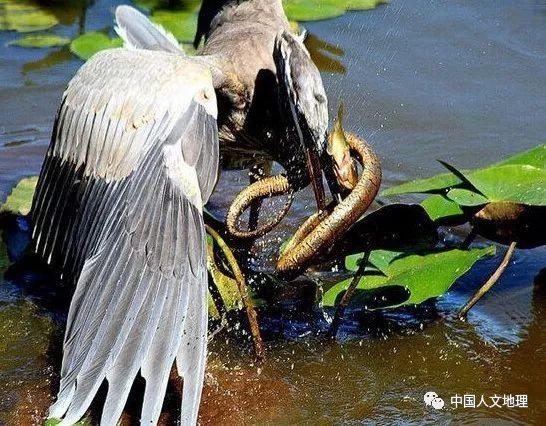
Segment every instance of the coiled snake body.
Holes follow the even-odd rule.
[[[325,253],[329,247],[343,235],[367,210],[375,198],[379,189],[382,175],[379,159],[367,143],[353,134],[347,133],[346,138],[350,148],[364,168],[355,187],[339,204],[331,203],[325,210],[317,212],[306,220],[298,229],[281,254],[277,262],[276,268],[278,272],[289,272],[300,271],[308,266],[317,255]],[[239,238],[258,238],[270,232],[284,217],[289,211],[293,198],[294,191],[285,175],[277,175],[265,178],[245,188],[235,199],[229,209],[226,220],[228,232]],[[280,195],[288,195],[289,199],[279,214],[273,219],[257,229],[248,231],[242,230],[237,226],[238,219],[249,206],[256,200]]]

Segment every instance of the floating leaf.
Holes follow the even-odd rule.
[[[402,306],[419,304],[429,299],[443,295],[457,279],[467,272],[478,260],[485,256],[492,255],[496,252],[494,246],[481,249],[465,250],[452,250],[430,253],[423,255],[405,255],[399,254],[393,256],[387,267],[383,266],[385,276],[371,275],[365,275],[361,278],[354,296],[351,300],[351,305],[366,306],[370,309],[376,309],[377,307],[369,305],[370,299],[369,295],[373,294],[375,299],[379,297],[379,306],[383,308],[392,308]],[[326,306],[334,306],[351,282],[352,277],[335,285],[324,294],[322,303]],[[389,299],[389,294],[395,295],[393,299]]]
[[[464,216],[464,212],[458,204],[445,196],[437,194],[434,194],[425,199],[421,204],[431,219],[438,223],[451,223],[459,221],[465,222]]]
[[[342,2],[346,5],[344,6],[346,10],[352,10],[356,11],[363,10],[368,10],[373,9],[380,5],[384,4],[388,4],[388,0],[346,0]],[[341,3],[339,0],[337,3]]]
[[[388,196],[405,194],[410,193],[443,193],[447,188],[462,184],[461,180],[451,173],[445,173],[428,178],[414,180],[409,182],[394,186],[383,191],[382,190],[381,196]]]
[[[57,24],[58,20],[54,13],[46,8],[42,7],[39,3],[26,0],[0,0],[0,30],[12,30],[20,32],[29,32],[49,29]]]
[[[284,0],[284,9],[289,20],[302,21],[310,21],[323,20],[337,17],[343,15],[346,11],[346,10],[343,4],[337,5],[333,2],[329,1],[315,0]]]
[[[75,55],[84,60],[88,59],[96,53],[102,50],[119,47],[123,46],[123,41],[119,38],[110,39],[106,34],[99,32],[88,32],[78,37],[71,42],[70,49]]]
[[[8,45],[13,46],[25,47],[30,48],[42,48],[62,46],[69,44],[71,40],[69,38],[60,36],[53,34],[30,34],[9,42]]]
[[[6,201],[0,208],[0,212],[5,212],[17,215],[26,215],[30,212],[32,201],[38,178],[39,177],[29,177],[21,180],[12,190]]]
[[[475,171],[471,173],[464,173],[464,175],[473,186],[483,194],[491,201],[507,201],[529,205],[533,205],[542,206],[546,205],[546,169],[542,169],[527,165],[513,165],[497,166]]]
[[[405,194],[410,193],[440,193],[445,194],[446,189],[452,187],[462,184],[461,180],[451,173],[445,173],[428,178],[415,180],[389,188],[382,192],[381,196],[388,196]],[[546,168],[546,145],[541,145],[532,149],[515,155],[495,164],[489,167],[495,167],[503,165],[529,165],[540,168]],[[468,173],[471,171],[463,170],[462,173]]]
[[[369,259],[369,264],[376,268],[379,271],[386,275],[388,274],[388,268],[390,264],[394,259],[402,254],[402,252],[393,251],[385,250],[375,250],[370,253]],[[361,259],[363,258],[363,254],[362,253],[358,254],[352,255],[346,257],[345,262],[345,268],[351,271],[355,271],[359,268]]]
[[[168,32],[172,33],[179,42],[184,42],[188,43],[193,42],[194,37],[197,30],[197,14],[193,12],[181,11],[158,10],[153,13],[151,17],[152,21],[164,27]]]
[[[50,68],[54,66],[73,59],[73,56],[69,49],[63,48],[57,50],[53,50],[43,57],[36,60],[25,63],[22,67],[23,75],[28,73]]]
[[[546,168],[546,145],[543,144],[536,147],[527,151],[517,154],[511,157],[498,163],[494,164],[494,166],[507,165],[528,165],[533,166],[539,168]]]
[[[453,188],[447,193],[447,198],[455,203],[459,206],[468,206],[470,207],[484,205],[490,201],[485,197],[480,194],[468,189],[460,188]]]
[[[379,5],[387,3],[387,0],[283,0],[285,12],[290,20],[301,21],[311,21],[328,19],[337,17],[342,15],[349,10],[367,10],[375,8]]]
[[[437,225],[433,223],[422,206],[414,204],[409,205],[401,204],[392,204],[383,207],[367,215],[354,224],[342,239],[329,252],[339,257],[362,252],[368,250],[386,249],[400,251],[410,248],[414,250],[420,248],[429,248],[436,244],[438,238],[437,233]]]

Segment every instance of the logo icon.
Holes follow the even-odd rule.
[[[425,394],[423,398],[424,401],[426,406],[432,406],[434,409],[439,410],[443,409],[443,408],[445,404],[442,398],[441,398],[434,392],[430,391],[426,393]]]

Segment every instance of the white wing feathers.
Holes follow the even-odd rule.
[[[155,424],[159,417],[170,370],[176,358],[179,373],[184,377],[182,413],[183,424],[196,424],[205,363],[207,321],[206,298],[206,256],[202,206],[208,199],[217,180],[218,150],[215,97],[210,73],[206,68],[178,55],[154,51],[115,49],[97,54],[78,72],[65,93],[33,204],[33,237],[36,251],[65,272],[67,279],[77,283],[67,321],[60,389],[57,401],[51,408],[50,417],[63,418],[62,425],[72,424],[84,415],[103,381],[108,380],[108,392],[100,424],[113,425],[119,419],[135,376],[140,371],[146,382],[142,419],[144,424]]]
[[[124,47],[132,49],[140,49],[164,51],[186,56],[175,37],[161,26],[153,23],[144,15],[135,9],[129,6],[118,6],[115,13],[116,19],[116,25],[115,30],[120,37],[124,40]]]

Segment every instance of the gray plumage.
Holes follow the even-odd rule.
[[[211,27],[200,30],[207,40],[199,52],[203,61],[222,71],[221,75],[216,75],[214,82],[219,104],[219,116],[218,120],[221,155],[226,158],[233,156],[246,157],[252,162],[262,159],[278,161],[284,167],[297,189],[309,184],[306,168],[306,159],[300,139],[294,129],[299,126],[309,129],[307,143],[314,143],[319,155],[324,152],[328,122],[328,103],[320,74],[300,38],[291,34],[292,30],[284,12],[281,0],[249,0],[245,1],[223,0],[210,0],[202,4]],[[301,114],[296,118],[286,113],[284,93],[288,90],[297,94],[298,107]],[[279,43],[283,44],[286,55],[283,62],[275,61],[274,50]],[[293,78],[290,82],[278,76],[286,73],[278,66],[288,67]],[[293,84],[289,90],[285,88],[286,83]],[[217,13],[211,18],[210,13]]]
[[[139,371],[146,381],[142,418],[144,424],[155,424],[159,416],[170,370],[176,358],[178,370],[185,380],[182,409],[184,424],[196,423],[206,355],[206,252],[202,207],[212,192],[217,178],[218,152],[215,99],[211,75],[207,68],[179,55],[155,51],[117,49],[100,52],[84,65],[70,83],[63,98],[33,204],[33,236],[35,251],[67,273],[65,278],[77,283],[68,317],[58,398],[50,411],[50,417],[63,418],[62,425],[72,424],[82,417],[104,379],[108,380],[109,388],[100,424],[114,425],[120,416],[135,376]]]
[[[62,272],[65,280],[76,285],[67,321],[59,395],[49,414],[63,419],[61,425],[72,424],[82,417],[103,381],[108,380],[108,391],[100,424],[113,425],[119,419],[134,379],[139,371],[146,381],[141,423],[157,423],[170,370],[175,358],[178,371],[184,380],[181,420],[184,425],[196,424],[205,366],[207,325],[205,243],[202,207],[212,193],[217,177],[220,147],[225,153],[238,152],[279,161],[300,186],[308,184],[302,143],[314,143],[319,152],[323,151],[327,121],[327,103],[319,73],[300,40],[292,35],[280,0],[233,1],[213,13],[209,28],[200,29],[207,39],[199,57],[187,58],[172,36],[127,5],[116,9],[117,30],[126,47],[98,53],[83,66],[65,90],[33,203],[33,245],[36,252]],[[294,107],[294,114],[284,114],[287,102]],[[312,75],[301,79],[299,73]]]

